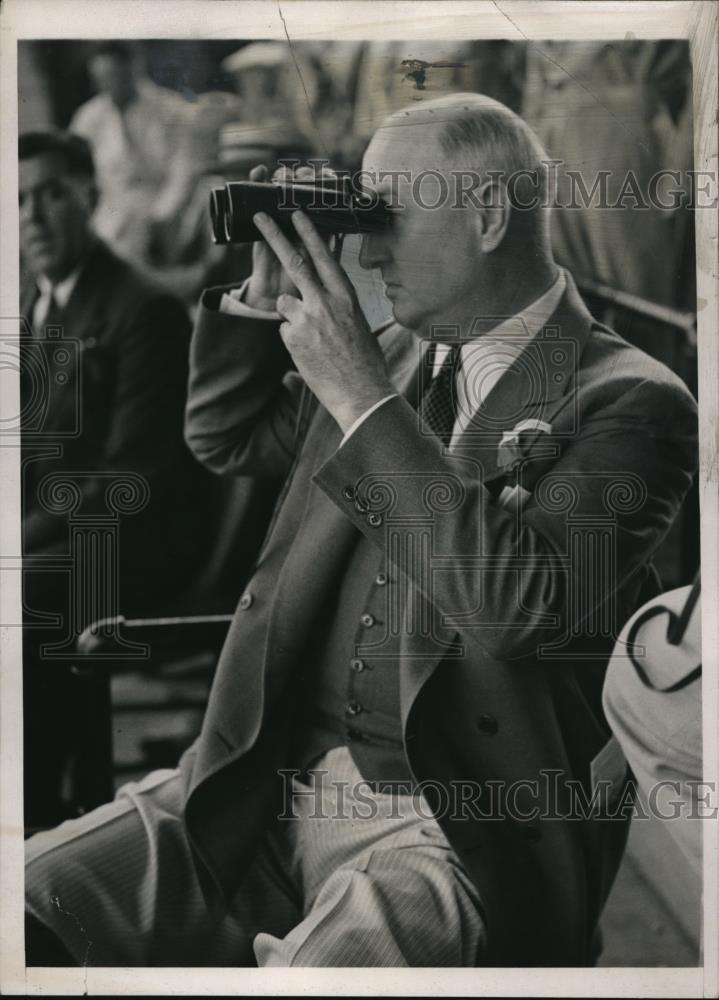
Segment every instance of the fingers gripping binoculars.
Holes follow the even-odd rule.
[[[275,183],[249,182],[229,182],[223,187],[212,189],[210,196],[210,214],[213,240],[217,244],[233,244],[259,241],[264,238],[252,221],[257,211],[269,215],[288,236],[297,237],[291,219],[293,211],[301,210],[308,216],[320,233],[340,237],[355,233],[371,233],[383,230],[389,222],[391,212],[373,196],[358,194],[350,188],[349,180],[323,178],[315,182]]]

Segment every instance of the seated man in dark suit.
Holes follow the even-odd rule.
[[[26,718],[26,821],[38,826],[61,817],[60,786],[74,729],[82,724],[78,682],[66,667],[76,633],[92,620],[120,613],[163,610],[194,578],[211,525],[202,515],[211,481],[183,443],[183,420],[188,369],[189,320],[178,300],[148,284],[93,234],[91,222],[97,196],[91,151],[82,138],[53,133],[26,133],[19,140],[20,245],[26,284],[21,302],[22,491],[25,631],[24,638]],[[66,639],[65,659],[52,659],[52,645],[56,654]],[[69,570],[66,563],[74,554],[82,560]],[[70,538],[72,524],[88,531]],[[55,627],[47,615],[63,616]]]
[[[504,106],[479,95],[461,94],[397,112],[378,130],[364,157],[365,178],[391,212],[387,227],[364,237],[361,262],[381,271],[395,320],[373,334],[347,278],[306,216],[295,213],[295,245],[265,216],[254,217],[268,244],[255,246],[253,274],[241,289],[211,289],[204,294],[193,339],[186,435],[196,455],[218,474],[284,474],[286,490],[222,651],[201,735],[174,771],[157,772],[119,792],[116,802],[29,841],[26,883],[30,915],[57,936],[78,963],[145,965],[375,966],[572,965],[591,963],[593,934],[622,853],[627,824],[621,808],[627,771],[601,714],[601,682],[618,624],[652,591],[651,558],[680,506],[696,464],[696,406],[675,375],[591,319],[568,273],[554,265],[549,237],[546,154],[527,126]],[[598,811],[589,801],[600,786],[606,793]],[[537,200],[527,210],[532,176]]]

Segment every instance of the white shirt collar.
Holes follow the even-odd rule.
[[[517,357],[548,321],[557,308],[566,289],[566,277],[563,270],[559,269],[558,277],[549,289],[519,313],[502,321],[494,328],[464,344],[461,351],[462,368],[473,355],[485,354],[490,345],[502,346],[501,357],[507,359],[507,368],[511,362],[511,355]],[[447,344],[438,344],[435,353],[433,365],[433,375],[437,374],[450,348]]]
[[[486,333],[476,337],[462,346],[459,369],[456,375],[456,398],[457,416],[450,444],[450,451],[455,447],[483,403],[499,380],[553,315],[566,289],[566,277],[562,269],[550,289],[518,314],[503,321]],[[439,344],[435,353],[433,375],[437,374],[444,358],[450,349],[447,345]]]
[[[45,275],[38,276],[37,283],[43,299],[49,301],[52,293],[59,308],[64,309],[68,302],[75,287],[81,271],[81,265],[74,270],[67,277],[54,285]]]

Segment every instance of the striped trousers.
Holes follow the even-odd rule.
[[[32,838],[26,844],[26,898],[28,911],[56,934],[79,964],[119,966],[284,966],[326,967],[473,966],[481,963],[487,933],[478,893],[421,797],[370,793],[345,747],[338,747],[322,757],[304,783],[293,777],[283,816],[269,828],[243,882],[223,917],[210,916],[204,903],[185,832],[177,771],[162,770],[121,788],[113,802]]]

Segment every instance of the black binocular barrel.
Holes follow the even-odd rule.
[[[230,240],[227,232],[226,221],[228,203],[226,187],[212,189],[210,193],[210,215],[213,241],[217,244],[229,244]]]
[[[256,212],[262,212],[272,217],[281,229],[288,234],[294,235],[291,214],[299,209],[306,213],[321,233],[329,235],[378,231],[387,222],[387,213],[383,207],[348,191],[342,182],[333,183],[323,180],[321,184],[282,184],[251,182],[230,182],[223,188],[212,189],[210,196],[210,211],[213,239],[218,244],[255,242],[264,238],[252,221]]]

